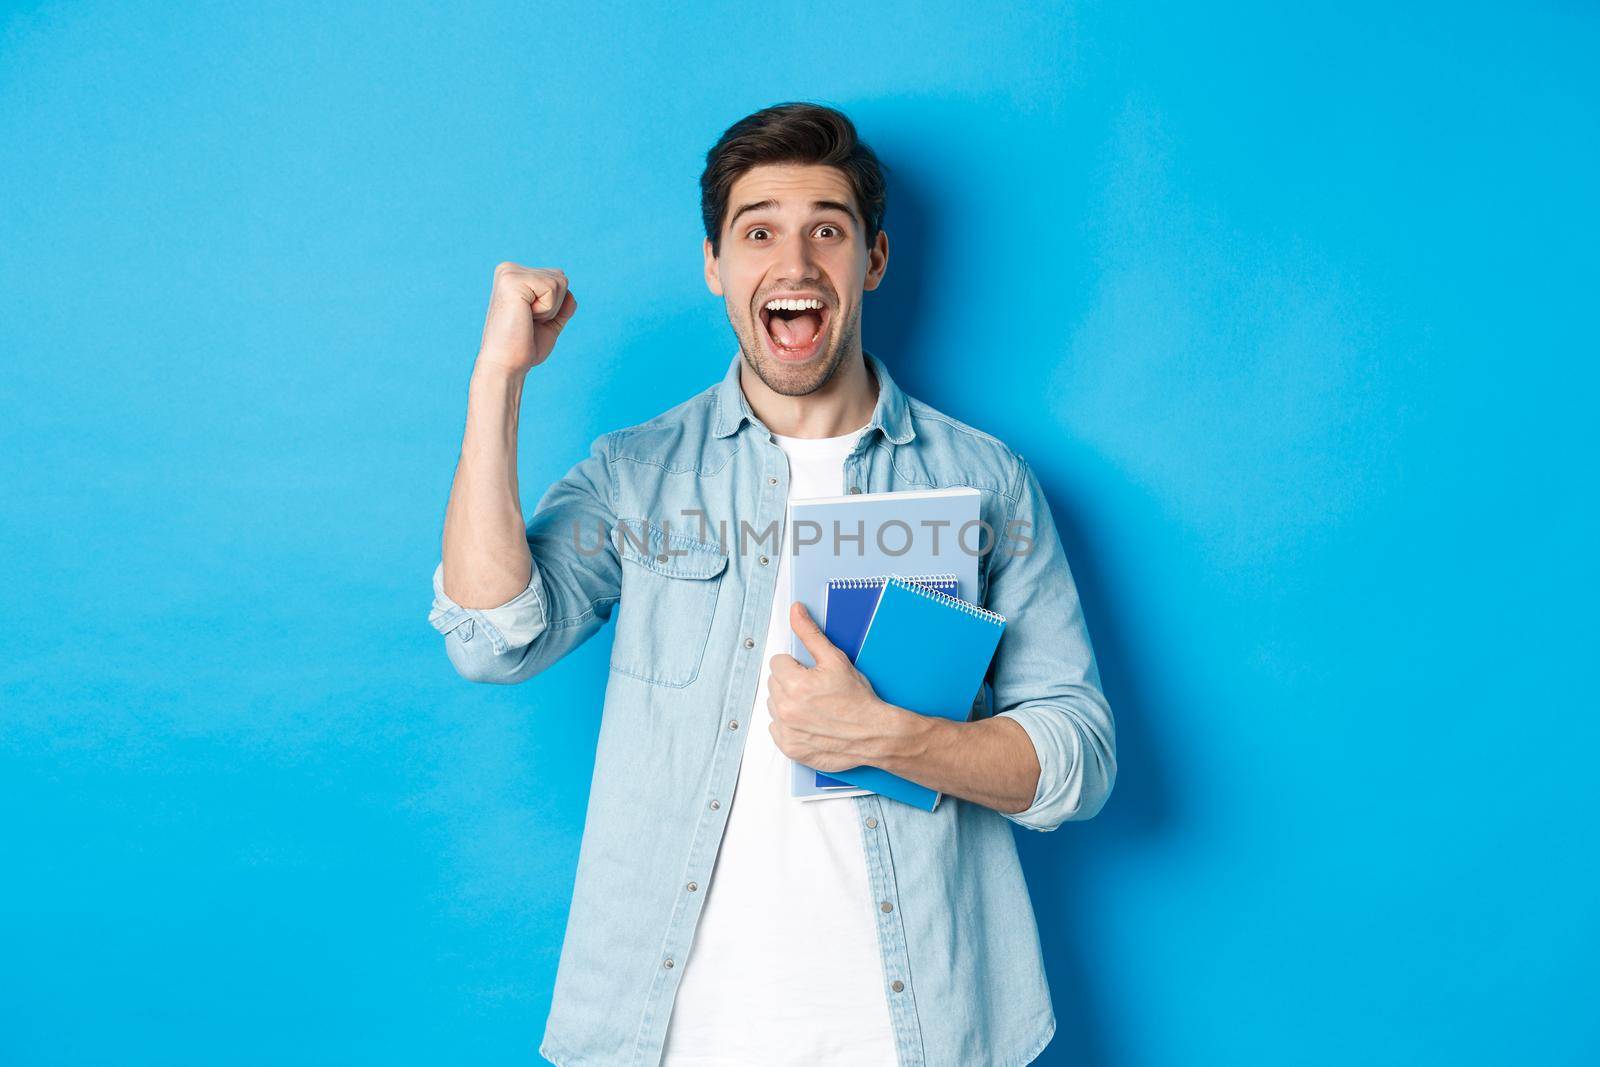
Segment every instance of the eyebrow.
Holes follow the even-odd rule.
[[[728,224],[730,229],[746,212],[776,209],[779,205],[773,198],[760,201],[747,203],[741,206],[731,217]],[[854,210],[847,204],[831,200],[817,200],[812,203],[813,211],[834,210],[841,212],[857,223],[859,219]]]

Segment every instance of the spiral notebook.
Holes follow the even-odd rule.
[[[1007,621],[1004,616],[942,592],[923,587],[903,576],[888,576],[874,609],[854,663],[884,701],[918,713],[967,722]],[[877,767],[866,765],[829,773],[831,777],[929,811],[934,810],[942,794]]]
[[[825,636],[854,662],[886,580],[886,574],[868,577],[829,579],[825,592],[823,629]],[[954,596],[958,596],[958,576],[952,571],[910,577],[916,584]],[[815,785],[824,788],[850,787],[848,783],[818,770],[815,774]]]
[[[790,599],[803,604],[814,620],[825,620],[825,588],[830,579],[894,574],[913,575],[950,572],[958,578],[957,596],[977,600],[980,554],[983,545],[981,491],[970,486],[952,486],[939,489],[890,491],[790,500],[787,509],[783,545],[790,567]],[[816,769],[790,759],[790,797],[803,801],[865,795],[866,790],[847,786],[817,787]],[[798,635],[791,633],[790,653],[806,668],[816,665]]]

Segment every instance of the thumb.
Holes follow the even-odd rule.
[[[791,609],[791,626],[819,667],[843,660],[847,662],[849,658],[831,642],[810,615],[804,604],[798,600],[793,602]]]

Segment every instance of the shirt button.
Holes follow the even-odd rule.
[[[903,982],[899,980],[895,980],[891,985],[892,990],[895,992],[901,992],[904,988]]]
[[[692,892],[696,891],[698,887],[695,881],[688,882],[686,887],[688,891]]]
[[[737,720],[731,720],[729,724],[729,730],[737,730],[739,725]]]
[[[865,821],[867,828],[876,828],[878,823],[875,817],[868,817]]]
[[[862,492],[861,488],[857,486],[853,486],[849,488],[849,493],[854,494],[858,494]]]
[[[743,641],[743,646],[747,649],[752,648],[754,644],[753,638],[747,637]]]
[[[769,557],[765,555],[761,555],[759,558],[759,563],[762,565],[766,565],[769,561]]]
[[[665,563],[669,561],[669,555],[665,553],[656,555],[656,559],[660,562]]]
[[[769,484],[777,484],[777,477],[769,476],[768,480]]]
[[[889,901],[885,901],[880,904],[880,908],[882,912],[887,913],[892,912],[893,908],[893,904]]]
[[[669,957],[664,960],[664,968],[670,969],[674,967],[674,963],[673,959]]]
[[[716,810],[720,808],[720,802],[716,799],[712,799],[709,804],[709,806],[712,810]]]

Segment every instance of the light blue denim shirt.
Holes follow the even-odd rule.
[[[787,458],[750,407],[739,383],[741,357],[736,353],[721,381],[645,422],[608,433],[541,498],[526,529],[534,567],[527,589],[499,608],[464,609],[445,596],[437,566],[430,618],[457,673],[470,681],[515,684],[543,672],[615,616],[616,628],[572,903],[540,1053],[562,1067],[656,1065],[722,835],[748,730],[729,728],[753,703],[775,589],[776,553],[788,495]],[[1008,814],[946,794],[933,813],[873,795],[824,802],[855,804],[867,866],[882,976],[901,1066],[1018,1067],[1036,1058],[1056,1028],[1034,915],[1010,825],[1044,831],[1097,814],[1114,785],[1116,766],[1113,716],[1104,696],[1077,591],[1045,497],[1028,463],[1004,443],[902,393],[879,358],[867,352],[879,394],[867,428],[843,464],[850,493],[970,486],[981,490],[981,518],[995,534],[980,562],[979,600],[1009,621],[972,715],[1004,715],[1020,724],[1034,744],[1042,772],[1030,807]]]

